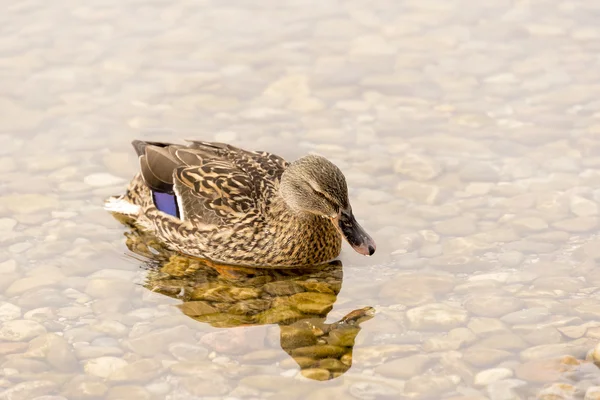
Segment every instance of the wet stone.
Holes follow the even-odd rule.
[[[394,171],[416,181],[427,181],[435,178],[442,173],[442,166],[434,159],[422,155],[414,154],[406,154],[396,161],[394,165]]]
[[[391,299],[396,302],[408,306],[416,306],[428,302],[434,301],[436,297],[452,290],[455,284],[455,280],[453,276],[449,274],[414,274],[409,273],[405,274],[398,274],[391,280],[383,285],[379,296],[386,299]]]
[[[334,358],[341,357],[347,350],[343,347],[331,345],[314,345],[304,347],[296,348],[291,351],[292,357],[301,356],[310,357],[316,359],[333,357]]]
[[[541,345],[528,348],[522,351],[520,354],[521,359],[526,361],[529,360],[534,360],[546,358],[559,357],[566,355],[571,355],[576,357],[583,358],[589,348],[588,343],[585,339],[579,339],[572,342],[553,344]]]
[[[464,356],[464,360],[470,364],[477,367],[484,367],[497,365],[500,362],[513,357],[513,353],[503,350],[490,348],[486,348],[474,346],[465,351]]]
[[[152,396],[146,389],[140,386],[131,386],[118,386],[110,388],[106,396],[106,400],[127,400],[131,399],[142,400],[151,400]]]
[[[15,385],[0,393],[0,398],[8,400],[29,400],[44,395],[51,394],[57,391],[57,386],[55,382],[44,380],[32,380],[15,384]]]
[[[302,313],[323,315],[330,311],[336,299],[336,295],[321,293],[313,293],[305,292],[303,293],[298,293],[289,297],[289,304],[293,306]]]
[[[199,397],[216,397],[224,395],[228,393],[230,389],[228,385],[224,382],[216,381],[218,382],[202,380],[195,377],[185,377],[180,382],[184,389],[188,391],[191,395]]]
[[[0,328],[0,339],[10,341],[26,341],[39,335],[44,334],[46,330],[43,325],[35,321],[27,320],[13,320],[4,322]]]
[[[88,376],[78,375],[65,384],[62,391],[63,395],[70,399],[79,400],[85,400],[90,399],[103,398],[108,390],[107,385],[97,378]]]
[[[442,221],[434,225],[434,228],[436,232],[442,235],[449,236],[467,236],[475,233],[477,229],[474,223],[473,219],[469,218],[461,217],[457,217]]]
[[[600,400],[600,386],[590,386],[592,387],[588,387],[585,393],[585,395],[584,400]]]
[[[142,356],[152,356],[159,352],[165,351],[173,340],[174,337],[180,342],[193,342],[194,340],[191,329],[186,326],[182,325],[164,329],[159,329],[140,336],[135,338],[131,338],[126,342],[129,348],[136,353]]]
[[[476,374],[474,378],[474,384],[480,386],[486,386],[494,382],[508,378],[513,377],[513,370],[506,368],[494,368],[490,369],[484,370]]]
[[[285,349],[290,348],[294,348],[310,346],[316,344],[317,338],[310,327],[282,326],[281,326],[281,346]]]
[[[177,342],[169,345],[168,350],[176,359],[181,360],[196,360],[205,359],[208,355],[208,351],[206,348],[192,344],[186,343]]]
[[[58,371],[68,372],[78,369],[79,365],[71,347],[64,338],[53,333],[49,333],[44,335],[36,337],[29,343],[29,347],[26,353],[28,357],[37,357],[45,360]]]
[[[263,291],[273,296],[290,296],[298,293],[305,292],[304,287],[297,283],[293,281],[277,281],[268,283],[263,286]]]
[[[330,379],[332,373],[328,370],[323,368],[306,368],[301,371],[302,376],[306,378],[314,380],[323,381]]]
[[[161,363],[152,359],[141,359],[114,369],[108,376],[108,380],[116,382],[141,382],[139,383],[147,382],[159,375],[162,369]]]
[[[421,396],[435,396],[450,392],[457,386],[460,381],[460,377],[453,375],[447,376],[417,376],[408,380],[405,385],[405,394]]]
[[[543,307],[536,307],[513,312],[505,315],[500,319],[504,322],[510,325],[524,324],[528,324],[535,323],[545,320],[550,314],[547,308]]]
[[[6,302],[0,302],[0,322],[4,322],[17,319],[21,317],[21,308],[13,304]]]
[[[469,298],[465,303],[465,309],[478,316],[485,317],[499,317],[521,309],[524,304],[522,300],[513,297],[492,295],[477,295]]]
[[[460,308],[454,307],[441,303],[435,303],[409,309],[406,313],[409,323],[411,329],[420,330],[439,330],[437,329],[447,330],[465,324],[468,318],[467,312]]]
[[[421,374],[435,361],[432,357],[425,355],[414,355],[411,356],[390,361],[381,365],[376,368],[376,373],[387,377],[401,379],[408,379]]]
[[[127,365],[126,361],[120,358],[112,357],[99,357],[99,358],[88,360],[84,365],[84,369],[87,374],[98,377],[103,378],[107,378],[113,374],[117,370],[118,370]]]

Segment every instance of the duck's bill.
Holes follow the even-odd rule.
[[[342,211],[337,217],[333,218],[333,222],[353,249],[360,254],[365,255],[373,255],[376,249],[376,246],[374,241],[358,223],[351,212]]]

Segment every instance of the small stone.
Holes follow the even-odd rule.
[[[122,280],[112,279],[96,278],[89,280],[84,292],[94,298],[101,299],[115,297],[125,297],[134,290],[135,284],[132,282]]]
[[[130,349],[141,356],[150,357],[157,353],[165,351],[175,338],[179,342],[194,342],[193,334],[190,328],[183,325],[173,327],[164,329],[159,329],[128,340],[127,345]]]
[[[600,386],[590,386],[592,387],[588,387],[585,393],[585,395],[584,400],[600,400]]]
[[[108,388],[104,383],[98,380],[98,378],[82,375],[78,375],[65,384],[62,393],[70,399],[77,400],[104,398]]]
[[[544,220],[540,218],[536,217],[521,217],[523,218],[518,218],[512,221],[512,226],[519,232],[527,233],[536,232],[542,231],[548,228],[548,223]]]
[[[473,296],[467,299],[464,305],[466,310],[478,316],[485,317],[498,317],[519,310],[523,307],[523,301],[517,298],[508,296],[504,297],[493,295],[488,295],[486,296]]]
[[[489,366],[496,365],[502,361],[513,357],[513,353],[503,350],[479,347],[477,345],[466,350],[464,354],[464,360],[474,366],[479,367],[485,367]]]
[[[436,232],[442,235],[449,236],[467,236],[475,233],[477,229],[474,223],[473,219],[469,218],[461,217],[456,217],[439,222],[433,226]]]
[[[293,281],[276,281],[274,282],[270,282],[264,285],[262,289],[267,293],[273,296],[288,296],[303,292],[305,291],[303,286]]]
[[[0,232],[11,232],[17,224],[17,221],[11,218],[0,218]]]
[[[401,379],[408,379],[421,374],[435,361],[430,356],[422,355],[414,355],[411,356],[387,362],[379,366],[375,370],[376,373],[387,377]]]
[[[524,348],[528,346],[528,343],[524,341],[521,337],[510,332],[499,332],[488,337],[480,340],[477,344],[482,347],[498,349],[505,350],[519,350]]]
[[[453,391],[460,381],[460,377],[455,375],[443,376],[439,376],[419,376],[413,377],[406,382],[405,387],[405,393],[417,396],[426,397],[432,397]]]
[[[58,208],[59,204],[57,198],[38,194],[11,194],[0,197],[0,206],[5,206],[12,212],[18,214],[30,214],[43,211],[45,210]]]
[[[224,395],[231,391],[229,387],[225,382],[200,379],[197,377],[186,377],[181,380],[182,385],[191,395],[199,397],[215,397],[219,398]]]
[[[56,383],[46,380],[33,380],[19,383],[12,386],[0,393],[0,398],[3,400],[30,400],[56,391],[57,387]]]
[[[461,327],[450,330],[447,335],[440,337],[433,337],[426,339],[423,343],[423,350],[426,352],[439,352],[444,351],[457,350],[467,344],[469,344],[476,340],[475,334],[468,328]]]
[[[571,339],[578,339],[584,336],[587,330],[588,330],[588,326],[584,325],[573,326],[559,327],[557,329],[558,331],[567,337]],[[600,359],[600,351],[598,355],[599,357],[599,361]]]
[[[577,217],[573,218],[567,219],[553,223],[552,226],[557,229],[572,233],[582,233],[591,231],[597,228],[598,224],[598,217]]]
[[[596,345],[592,353],[592,360],[596,363],[600,364],[600,344],[599,344],[597,345]]]
[[[4,340],[17,342],[26,341],[42,334],[46,333],[46,328],[36,321],[26,320],[13,320],[4,322],[0,328],[0,339]]]
[[[37,274],[39,275],[25,277],[17,280],[12,283],[6,290],[6,294],[10,296],[14,296],[19,295],[26,292],[33,291],[45,287],[54,285],[58,282],[64,278],[60,275],[54,276],[44,276],[41,274]]]
[[[388,282],[384,284],[380,292],[380,298],[390,300],[408,306],[416,306],[425,303],[435,301],[436,296],[450,292],[456,283],[455,279],[451,274],[437,273],[422,273],[418,274],[410,273],[402,273],[397,275]]]
[[[526,382],[521,380],[515,379],[507,379],[493,382],[486,387],[490,400],[517,400],[522,398],[516,393],[514,389],[522,386],[526,385]]]
[[[459,172],[459,176],[462,181],[467,182],[497,182],[499,179],[499,174],[497,170],[487,163],[479,162],[468,162],[463,166]]]
[[[341,357],[347,350],[346,348],[338,346],[330,345],[312,345],[314,346],[309,346],[292,349],[291,354],[294,357],[303,357],[301,356],[311,357],[315,359],[326,358],[334,358]]]
[[[43,358],[52,366],[59,371],[64,372],[69,372],[78,369],[79,364],[73,353],[72,348],[64,338],[53,333],[49,333],[37,337],[29,342],[29,347],[26,354],[30,357]]]
[[[570,200],[570,208],[571,212],[579,217],[586,217],[595,216],[599,214],[599,209],[598,204],[594,201],[578,196],[573,196]]]
[[[410,181],[403,181],[398,184],[396,189],[399,196],[418,203],[427,204],[436,204],[438,201],[440,192],[440,188],[434,185]]]
[[[85,372],[90,375],[96,376],[102,378],[107,378],[113,374],[117,370],[124,367],[128,364],[125,360],[115,357],[100,357],[98,358],[89,360],[85,363],[84,368]]]
[[[16,319],[21,317],[21,308],[13,304],[4,301],[0,301],[0,322],[4,322]]]
[[[511,325],[524,324],[536,323],[545,320],[550,314],[549,310],[544,307],[535,307],[513,312],[505,315],[500,319],[504,322]]]
[[[564,383],[555,383],[541,390],[537,395],[537,399],[542,400],[572,399],[573,399],[577,391],[576,387],[572,385]]]
[[[486,386],[494,382],[508,378],[512,377],[513,373],[511,369],[505,368],[493,368],[491,369],[483,370],[475,375],[474,380],[474,384],[478,386]]]
[[[526,361],[531,360],[535,360],[547,358],[558,357],[566,355],[571,355],[583,359],[588,349],[586,339],[579,339],[575,341],[555,344],[541,345],[528,348],[524,350],[520,353],[521,359]]]
[[[209,352],[206,348],[192,344],[186,343],[177,342],[169,344],[168,349],[169,351],[176,359],[186,361],[202,360],[207,358]]]
[[[441,303],[434,303],[418,307],[413,308],[407,311],[406,315],[411,329],[420,330],[436,330],[441,329],[448,330],[464,324],[468,318],[467,312],[460,308],[454,307]]]
[[[161,363],[152,359],[141,359],[128,364],[127,364],[115,369],[109,374],[108,379],[109,381],[122,382],[148,382],[160,374],[162,367]]]
[[[1,262],[0,265],[0,274],[3,275],[12,273],[16,272],[17,266],[17,262],[14,260],[6,260],[8,261]]]
[[[438,177],[442,171],[442,167],[435,159],[421,155],[410,153],[403,156],[394,163],[394,171],[416,181],[427,181]]]
[[[0,356],[8,354],[19,353],[21,353],[26,350],[28,346],[27,343],[21,342],[0,342]]]
[[[95,187],[103,187],[119,185],[124,183],[125,181],[124,179],[113,175],[108,173],[96,173],[88,175],[84,179],[84,183],[90,186]]]
[[[482,335],[500,332],[508,330],[507,326],[501,321],[493,318],[485,318],[471,318],[468,325],[468,328],[477,335]]]
[[[331,310],[337,298],[335,295],[331,294],[308,292],[301,293],[298,293],[293,295],[288,298],[289,304],[293,306],[302,313],[324,315]]]
[[[140,400],[151,400],[152,396],[146,389],[140,386],[132,386],[128,385],[126,386],[118,386],[110,388],[106,396],[106,400],[127,400],[131,399]]]
[[[498,261],[504,265],[508,267],[516,267],[522,264],[524,257],[523,253],[516,251],[508,251],[503,253],[498,256]]]
[[[321,381],[329,380],[331,376],[331,372],[329,370],[322,368],[306,368],[301,371],[301,374],[305,377],[309,379]]]
[[[291,349],[295,348],[315,345],[317,341],[317,337],[309,327],[290,325],[292,326],[280,326],[280,339],[281,347],[285,349]]]

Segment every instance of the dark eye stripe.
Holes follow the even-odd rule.
[[[315,190],[315,194],[316,193],[322,198],[328,202],[335,210],[339,210],[339,206],[331,199],[323,193]]]

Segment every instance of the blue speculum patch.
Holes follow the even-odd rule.
[[[153,190],[152,194],[154,203],[158,210],[173,216],[179,218],[179,212],[177,202],[174,194],[155,192]]]

